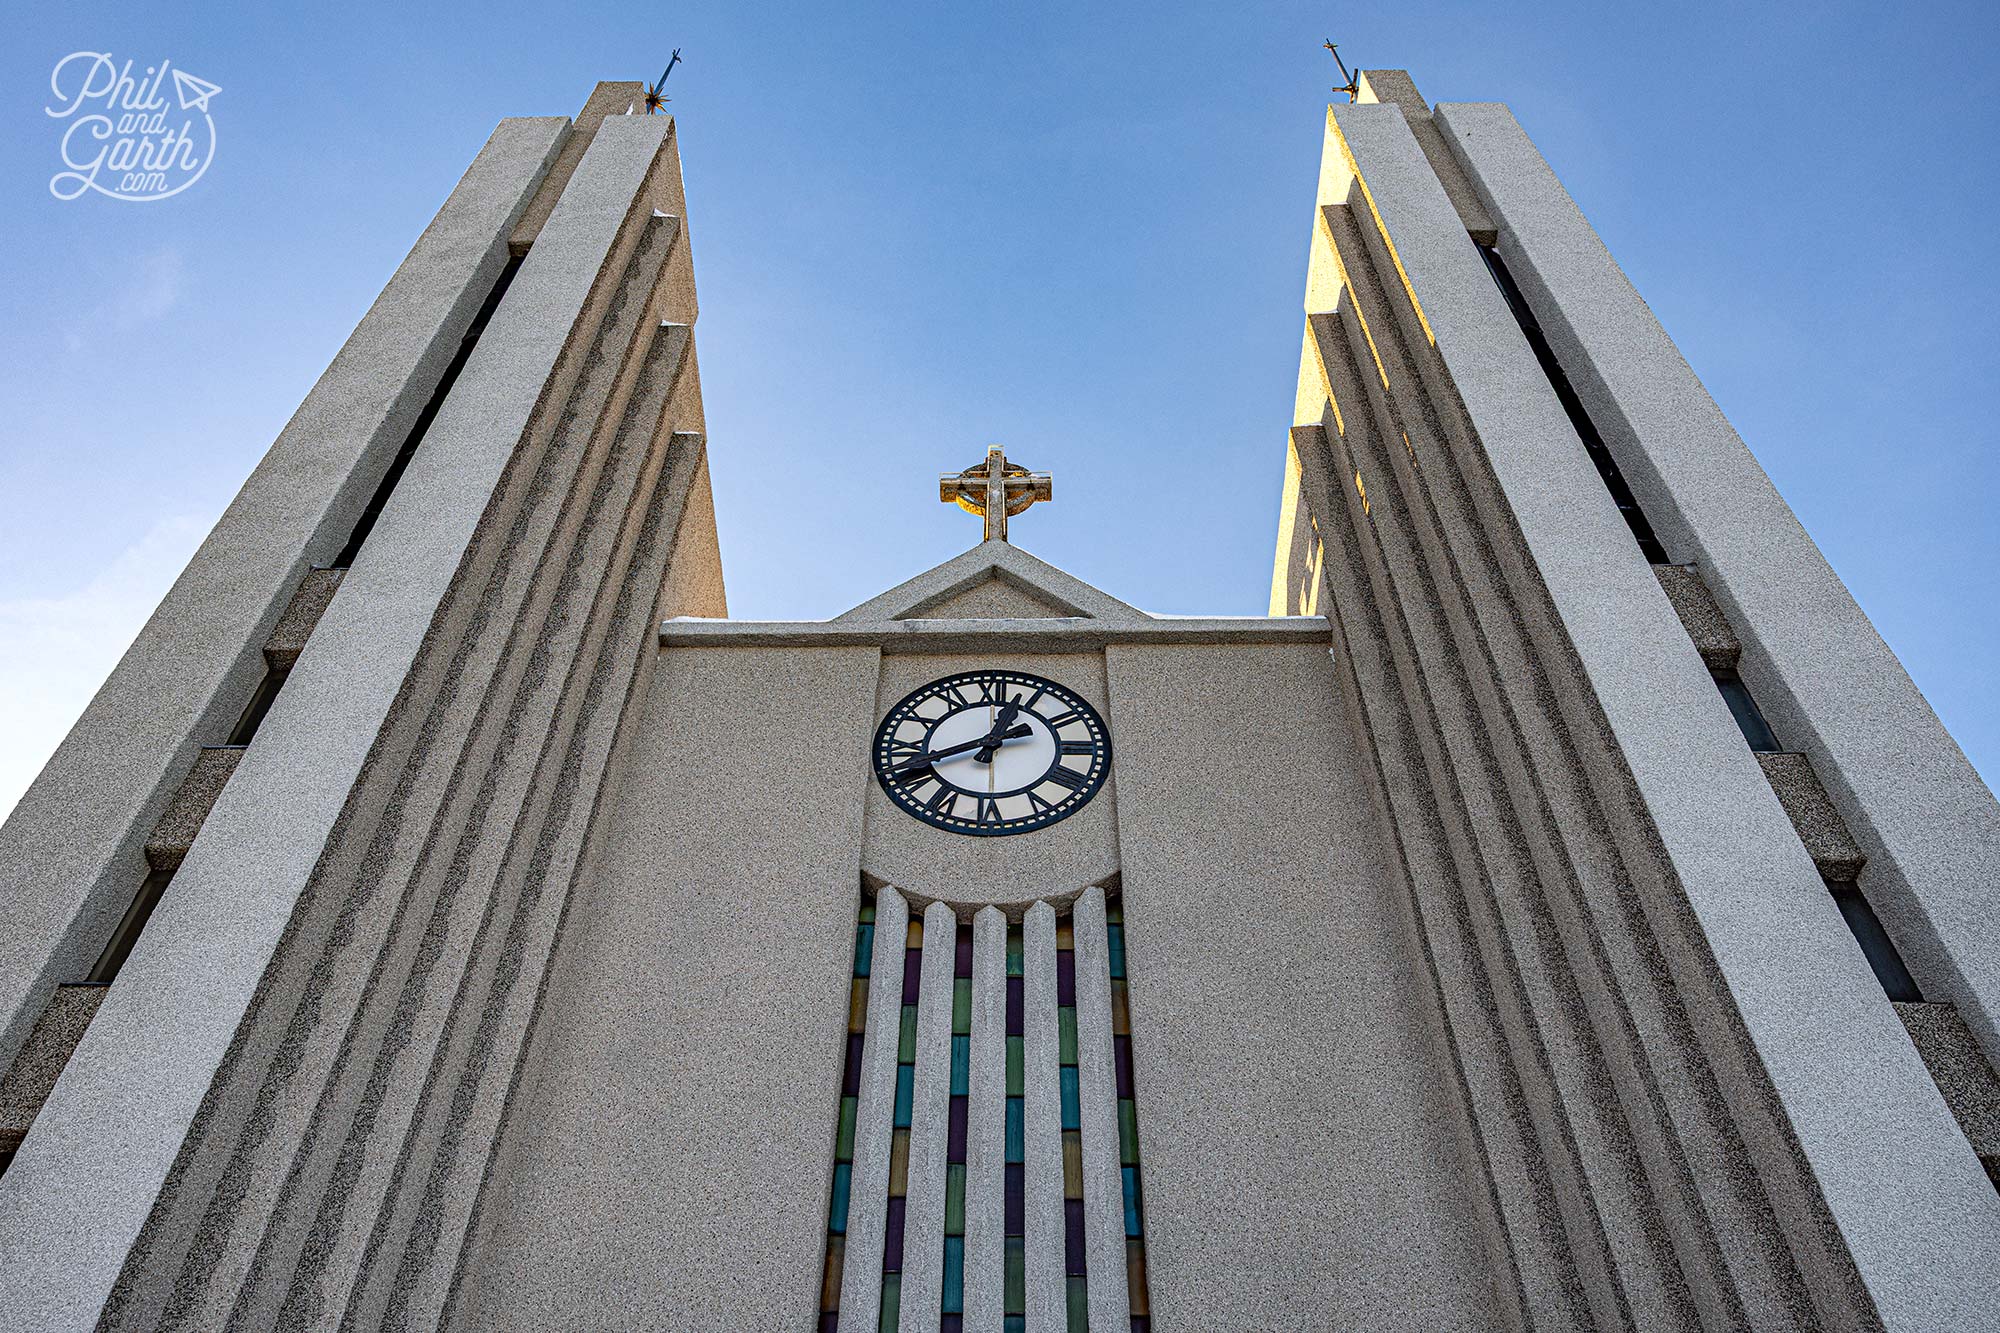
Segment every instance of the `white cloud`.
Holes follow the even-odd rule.
[[[124,550],[74,592],[59,597],[0,599],[0,820],[5,817],[70,728],[185,565],[206,532],[208,524],[190,515],[161,519],[143,538]]]
[[[136,270],[126,281],[111,303],[117,325],[129,329],[162,318],[178,303],[184,286],[184,265],[180,251],[167,247],[143,256],[137,261]]]

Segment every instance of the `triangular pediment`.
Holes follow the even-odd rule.
[[[1082,618],[1130,622],[1150,619],[1143,613],[1004,541],[986,542],[907,581],[835,618],[840,621],[896,621],[918,619],[1017,619]]]

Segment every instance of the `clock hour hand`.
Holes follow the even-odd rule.
[[[1018,702],[1008,701],[999,711],[992,730],[975,756],[977,762],[990,764],[1003,736],[1017,734],[1008,730],[1022,707]]]
[[[992,734],[954,746],[915,757],[889,769],[889,774],[894,775],[931,767],[936,761],[962,753],[995,744],[1002,740],[1019,738],[1032,734],[1032,728],[1024,723],[1012,728],[997,738]]]

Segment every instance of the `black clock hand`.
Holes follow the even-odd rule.
[[[974,757],[977,762],[990,764],[999,745],[1002,734],[1013,722],[1020,710],[1020,704],[1009,700],[1000,710],[985,744]]]
[[[889,769],[891,775],[930,767],[938,760],[983,747],[991,743],[998,743],[991,733],[987,736],[910,759]],[[1022,723],[1003,734],[998,740],[1015,739],[1032,734],[1032,728]]]

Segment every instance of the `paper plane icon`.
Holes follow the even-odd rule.
[[[181,108],[207,111],[209,99],[221,91],[219,86],[191,75],[175,67],[172,71]]]

